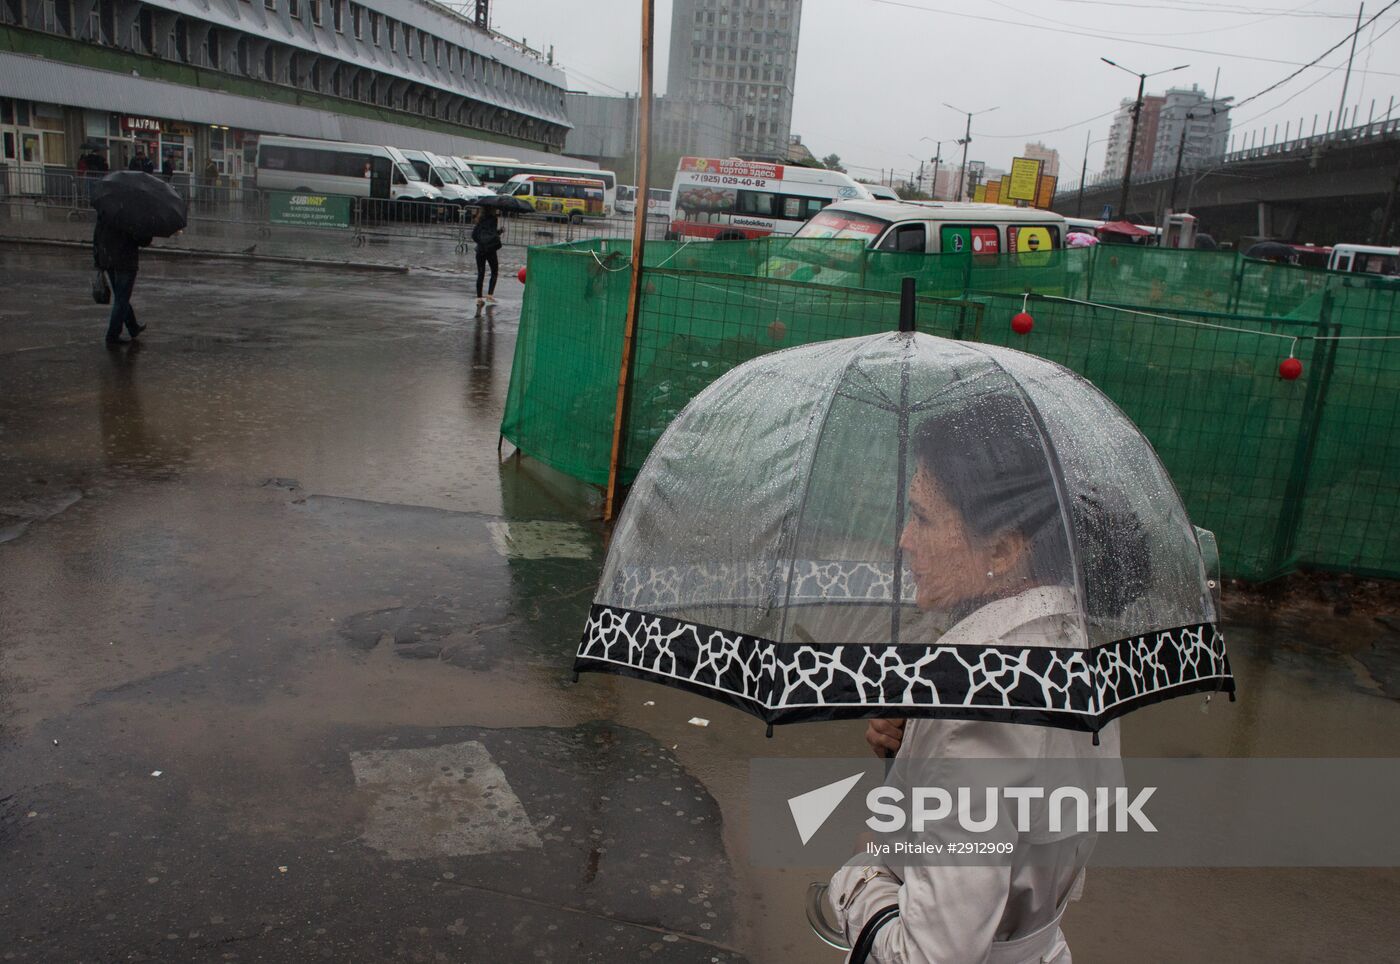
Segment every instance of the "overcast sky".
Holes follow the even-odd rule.
[[[1241,101],[1270,87],[1348,36],[1355,24],[1358,4],[1344,0],[1241,0],[1237,3],[1194,0],[910,0],[804,0],[792,128],[818,157],[837,152],[854,175],[875,177],[881,167],[909,168],[934,155],[934,141],[943,140],[943,158],[958,161],[965,117],[941,105],[946,101],[964,110],[998,109],[973,119],[970,158],[1003,168],[1028,140],[1039,140],[1060,151],[1062,180],[1077,180],[1087,133],[1094,142],[1107,135],[1111,115],[1121,99],[1136,94],[1136,79],[1099,61],[1104,55],[1138,73],[1190,64],[1187,69],[1147,80],[1148,93],[1194,83],[1210,92],[1219,69],[1219,94]],[[539,48],[554,45],[556,60],[567,72],[570,88],[611,95],[639,89],[640,0],[494,0],[493,27]],[[1233,112],[1236,133],[1296,129],[1301,116],[1310,131],[1315,113],[1321,130],[1341,97],[1349,41],[1299,76]],[[1375,100],[1378,120],[1395,97],[1394,117],[1400,117],[1400,28],[1400,0],[1367,0],[1363,23],[1380,14],[1360,35],[1346,101],[1364,123]],[[671,0],[656,0],[656,88],[664,94],[671,14]],[[1089,147],[1089,173],[1103,167],[1104,143]]]

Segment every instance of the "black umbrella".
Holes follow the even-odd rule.
[[[136,237],[169,237],[184,229],[187,223],[187,203],[166,181],[140,171],[119,171],[108,174],[93,187],[92,204],[107,222]]]
[[[1297,259],[1297,252],[1290,245],[1273,241],[1257,242],[1243,252],[1244,257],[1286,263],[1295,263]]]
[[[1203,233],[1199,233],[1195,236],[1194,243],[1194,248],[1200,250],[1219,250],[1219,243],[1209,234]]]
[[[483,208],[488,208],[507,213],[532,213],[534,209],[528,202],[512,196],[490,195],[471,199],[466,203]]]

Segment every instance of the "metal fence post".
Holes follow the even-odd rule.
[[[1299,527],[1302,521],[1309,477],[1320,431],[1322,415],[1335,365],[1338,342],[1335,337],[1341,334],[1341,325],[1331,323],[1332,289],[1324,290],[1320,315],[1316,327],[1319,336],[1333,336],[1325,341],[1315,340],[1308,366],[1308,380],[1292,462],[1279,516],[1266,581],[1285,574],[1295,553]]]

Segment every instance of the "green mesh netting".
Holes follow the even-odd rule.
[[[901,281],[916,278],[919,330],[943,336],[1007,345],[1057,361],[1092,380],[1138,424],[1160,453],[1196,522],[1217,532],[1227,573],[1262,579],[1302,565],[1400,576],[1400,444],[1396,440],[1400,342],[1347,340],[1349,336],[1400,334],[1400,286],[1351,276],[1245,260],[1234,254],[1104,245],[1089,249],[995,256],[895,254],[869,251],[858,241],[770,238],[752,242],[648,244],[621,480],[630,482],[661,432],[697,391],[737,364],[772,350],[895,328]],[[533,249],[502,434],[523,452],[570,475],[601,486],[607,478],[630,274],[630,241],[596,241]],[[1296,346],[1304,377],[1289,383],[1278,378],[1278,364]],[[1008,323],[1024,302],[1036,321],[1032,334],[1018,337]]]

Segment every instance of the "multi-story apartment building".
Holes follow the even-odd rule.
[[[1213,100],[1194,83],[1190,89],[1176,88],[1167,90],[1159,118],[1151,168],[1160,174],[1174,171],[1180,153],[1182,170],[1200,167],[1226,154],[1230,128],[1231,97]]]
[[[673,6],[667,96],[684,100],[724,104],[739,111],[739,155],[784,161],[788,153],[802,0],[676,0]]]
[[[1060,160],[1058,151],[1038,142],[1026,144],[1020,156],[1041,161],[1041,175],[1058,177],[1059,173]]]
[[[250,172],[258,132],[387,144],[452,153],[541,158],[562,151],[567,130],[564,74],[548,57],[490,31],[482,2],[476,20],[427,0],[39,0],[0,0],[0,164],[72,165],[88,145],[107,151],[112,167],[122,166],[136,150],[173,162],[177,170],[236,178]]]
[[[1165,101],[1163,95],[1145,95],[1138,125],[1138,131],[1133,153],[1133,171],[1145,173],[1151,169],[1156,143],[1160,113]],[[1106,149],[1105,172],[1115,177],[1121,177],[1124,173],[1131,134],[1134,99],[1128,98],[1121,101],[1119,109],[1112,122]]]

